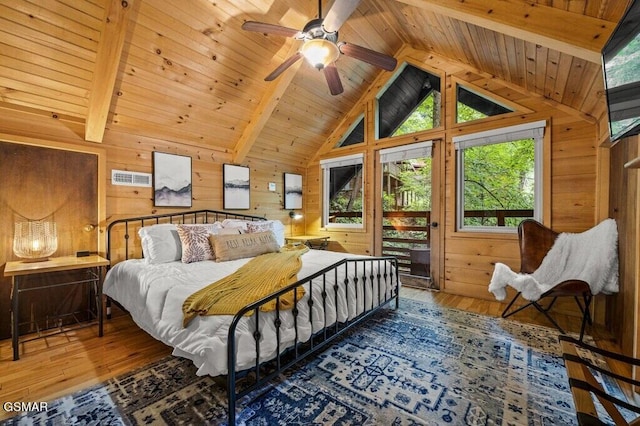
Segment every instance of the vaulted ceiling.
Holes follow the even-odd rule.
[[[249,19],[300,29],[317,14],[318,2],[313,0],[0,0],[0,107],[41,113],[84,124],[86,140],[100,142],[107,129],[231,152],[235,161],[264,152],[277,152],[281,163],[306,164],[382,70],[344,55],[336,62],[345,91],[339,96],[330,95],[323,74],[300,60],[273,82],[264,82],[264,77],[299,48],[301,42],[283,37],[243,31],[240,26]],[[340,30],[340,39],[395,56],[405,46],[431,52],[547,98],[589,116],[601,116],[603,109],[600,51],[628,4],[623,0],[502,0],[363,0]],[[323,3],[323,10],[328,10],[333,1]]]

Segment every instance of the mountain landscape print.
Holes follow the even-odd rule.
[[[302,183],[302,176],[298,174],[284,173],[284,189],[285,195],[284,199],[285,209],[302,209],[303,194]]]
[[[157,152],[153,152],[154,168],[154,206],[169,207],[192,207],[192,201],[191,157]]]
[[[239,166],[228,164],[224,164],[223,167],[223,187],[224,209],[250,209],[250,171],[249,167]]]

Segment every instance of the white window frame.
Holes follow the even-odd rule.
[[[432,140],[422,142],[414,143],[380,150],[380,163],[393,162],[425,157],[431,157],[431,153],[433,142]]]
[[[533,122],[454,137],[452,139],[456,153],[456,231],[510,233],[517,232],[517,227],[479,226],[464,226],[464,157],[463,153],[466,148],[502,143],[530,138],[534,140],[534,219],[543,223],[543,184],[544,178],[543,163],[544,133],[546,126],[546,120]]]
[[[320,165],[322,170],[323,192],[323,208],[322,223],[324,228],[331,229],[341,228],[364,229],[365,223],[365,204],[364,169],[364,154],[360,153],[341,157],[321,160]],[[361,175],[362,183],[362,202],[363,206],[362,213],[362,223],[329,223],[330,191],[330,168],[347,166],[358,164],[362,164],[362,171]]]

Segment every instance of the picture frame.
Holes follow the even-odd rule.
[[[303,209],[303,196],[302,175],[291,173],[284,173],[284,209],[288,210]]]
[[[192,207],[192,158],[188,156],[179,155],[153,151],[153,176],[154,206],[159,207]]]
[[[225,210],[230,209],[237,210],[250,208],[250,168],[245,166],[240,166],[229,164],[223,164],[223,206]]]

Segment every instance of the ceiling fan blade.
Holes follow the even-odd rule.
[[[263,80],[268,81],[272,81],[278,77],[278,76],[292,65],[302,57],[302,53],[298,52],[287,59],[275,69]]]
[[[337,95],[343,92],[343,87],[339,75],[337,68],[334,64],[330,64],[322,68],[331,93],[333,95]]]
[[[277,35],[288,37],[294,37],[299,34],[299,30],[294,29],[277,25],[253,21],[247,21],[242,24],[242,29],[249,31],[259,32],[261,33]]]
[[[355,10],[359,4],[361,0],[336,0],[324,19],[323,26],[325,31],[331,33],[339,30],[343,24]]]
[[[340,43],[339,48],[340,52],[348,56],[365,62],[388,71],[393,71],[397,65],[397,61],[394,57],[365,48],[354,44],[346,43]]]

